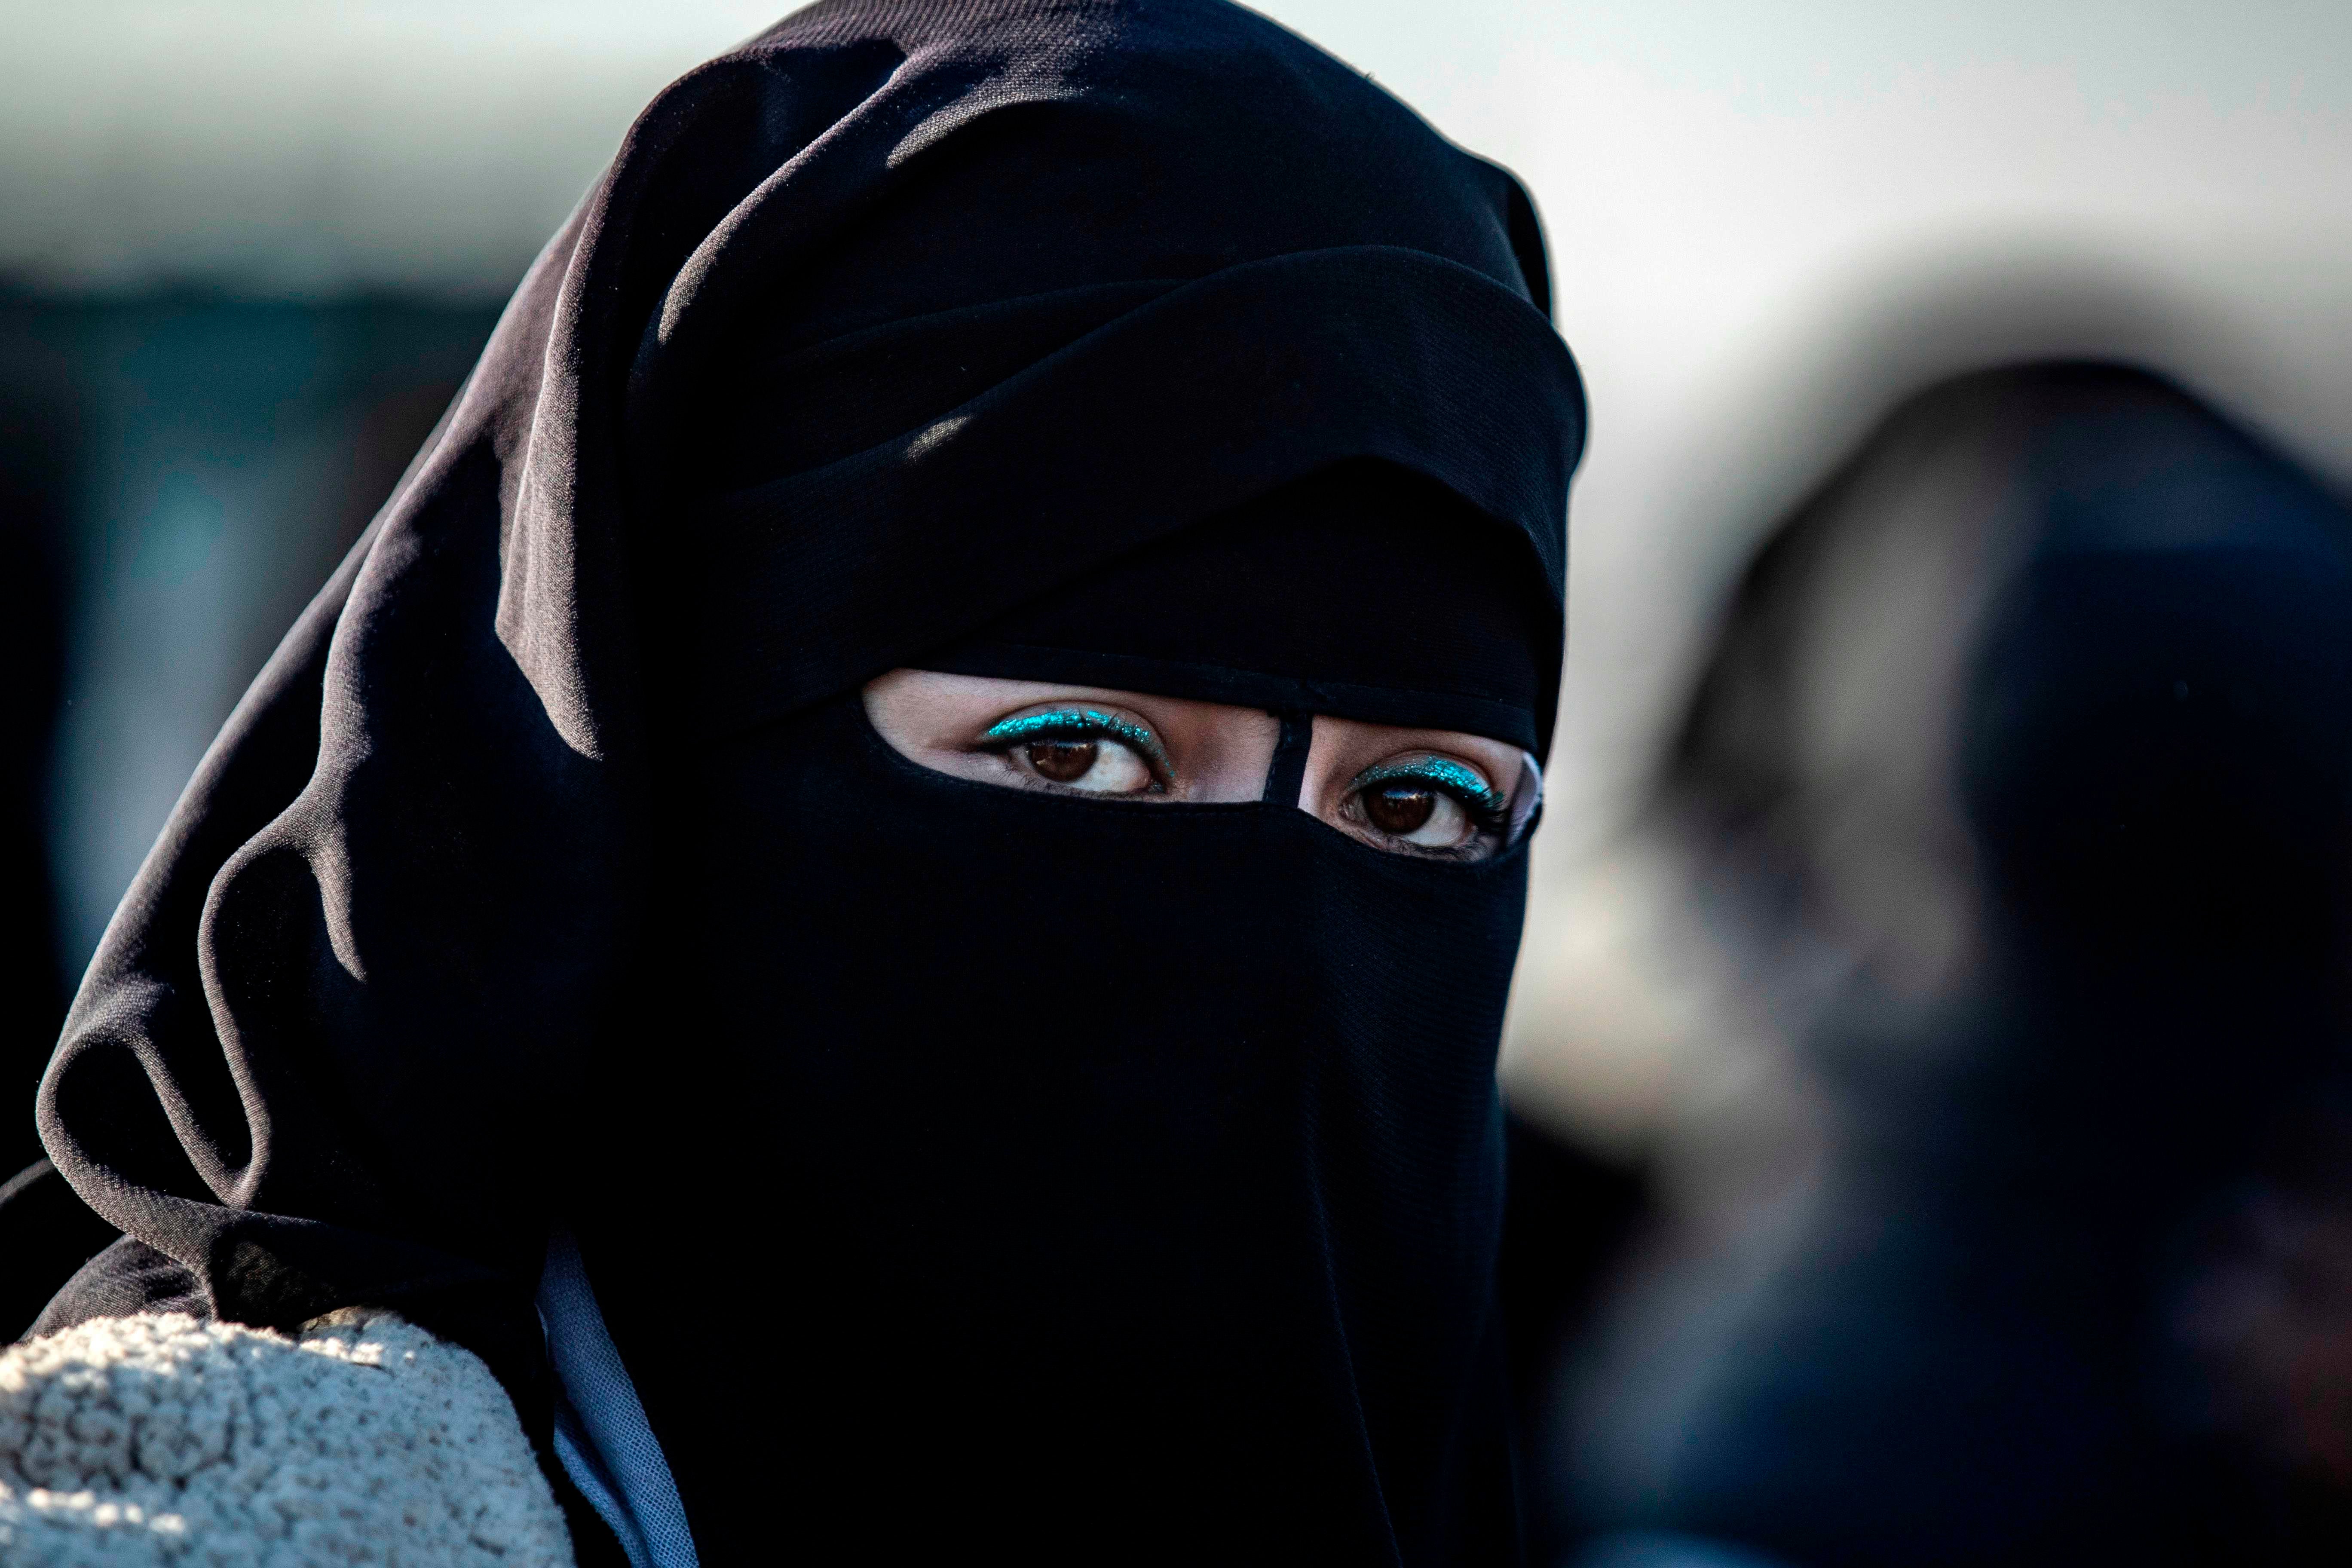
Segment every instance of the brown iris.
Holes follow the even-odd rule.
[[[1372,826],[1384,834],[1399,837],[1408,836],[1428,824],[1437,806],[1437,792],[1425,786],[1402,783],[1374,788],[1363,797],[1363,811]]]
[[[1099,754],[1099,742],[1090,738],[1046,738],[1027,742],[1026,753],[1031,764],[1041,776],[1054,782],[1068,784],[1084,777],[1096,764]]]

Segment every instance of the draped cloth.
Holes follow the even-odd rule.
[[[1364,78],[1253,13],[1212,0],[826,0],[690,73],[658,96],[518,289],[468,383],[375,521],[265,668],[202,763],[101,942],[40,1092],[42,1140],[81,1198],[127,1237],[53,1303],[44,1326],[166,1299],[248,1324],[286,1327],[354,1303],[394,1307],[484,1355],[543,1438],[549,1398],[532,1300],[551,1229],[617,1162],[674,1166],[692,1139],[649,1123],[588,1148],[572,1129],[609,1125],[611,1072],[671,1044],[663,993],[703,982],[654,969],[674,847],[698,822],[676,786],[677,759],[817,715],[862,683],[1176,531],[1338,464],[1370,458],[1440,486],[1509,546],[1543,613],[1529,739],[1548,743],[1564,597],[1566,487],[1584,439],[1579,379],[1549,321],[1549,286],[1534,209],[1509,174],[1453,146]]]

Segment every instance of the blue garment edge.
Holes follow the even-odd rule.
[[[561,1226],[551,1233],[536,1300],[556,1386],[554,1436],[557,1457],[575,1486],[614,1532],[634,1568],[698,1568],[698,1559],[675,1479],[603,1317],[573,1237]]]

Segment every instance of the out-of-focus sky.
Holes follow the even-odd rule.
[[[1457,140],[1518,170],[1547,216],[1561,324],[1589,379],[1594,440],[1574,499],[1571,658],[1542,861],[1554,885],[1622,818],[1712,605],[1758,528],[1894,390],[1927,373],[2017,351],[2120,350],[2155,356],[2339,476],[2352,475],[2352,12],[2343,0],[1277,0],[1261,8],[1376,77]],[[182,279],[268,298],[387,289],[462,297],[501,293],[609,155],[635,109],[667,79],[774,18],[774,7],[735,0],[218,0],[212,4],[0,0],[0,276],[78,291],[122,291]],[[1561,937],[1538,912],[1530,954]]]

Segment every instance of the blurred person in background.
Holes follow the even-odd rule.
[[[1978,1563],[2242,1563],[2340,1561],[2352,1537],[2352,1132],[2346,1067],[2352,868],[2352,517],[2298,466],[2160,376],[2109,363],[2037,363],[1958,377],[1911,398],[1769,538],[1741,582],[1669,762],[1654,824],[1685,855],[1705,917],[1756,978],[1759,1005],[1791,1047],[1780,1078],[1664,1155],[1686,1211],[1608,1308],[1608,1330],[1570,1382],[1564,1494],[1592,1541],[1583,1561],[1620,1568],[1777,1562],[1823,1568]]]
[[[1031,1562],[1507,1563],[1519,1558],[1506,1340],[1495,1294],[1506,1142],[1494,1068],[1562,656],[1566,493],[1584,425],[1532,205],[1511,174],[1448,143],[1359,74],[1233,5],[970,3],[815,5],[665,91],[520,290],[466,390],[397,491],[230,718],[102,942],[41,1091],[43,1142],[80,1197],[126,1235],[67,1282],[0,1375],[12,1472],[44,1489],[0,1528],[138,1531],[194,1485],[162,1445],[115,1457],[105,1423],[41,1416],[168,1364],[148,1391],[262,1375],[295,1335],[307,1391],[334,1365],[405,1370],[461,1345],[499,1377],[513,1412],[451,1449],[532,1439],[553,1489],[505,1496],[512,1558],[543,1560],[555,1500],[583,1562],[924,1561],[999,1545]],[[378,1488],[362,1468],[354,1519],[393,1496],[438,1520],[473,1502],[446,1472]],[[352,1401],[306,1391],[322,1424]]]

